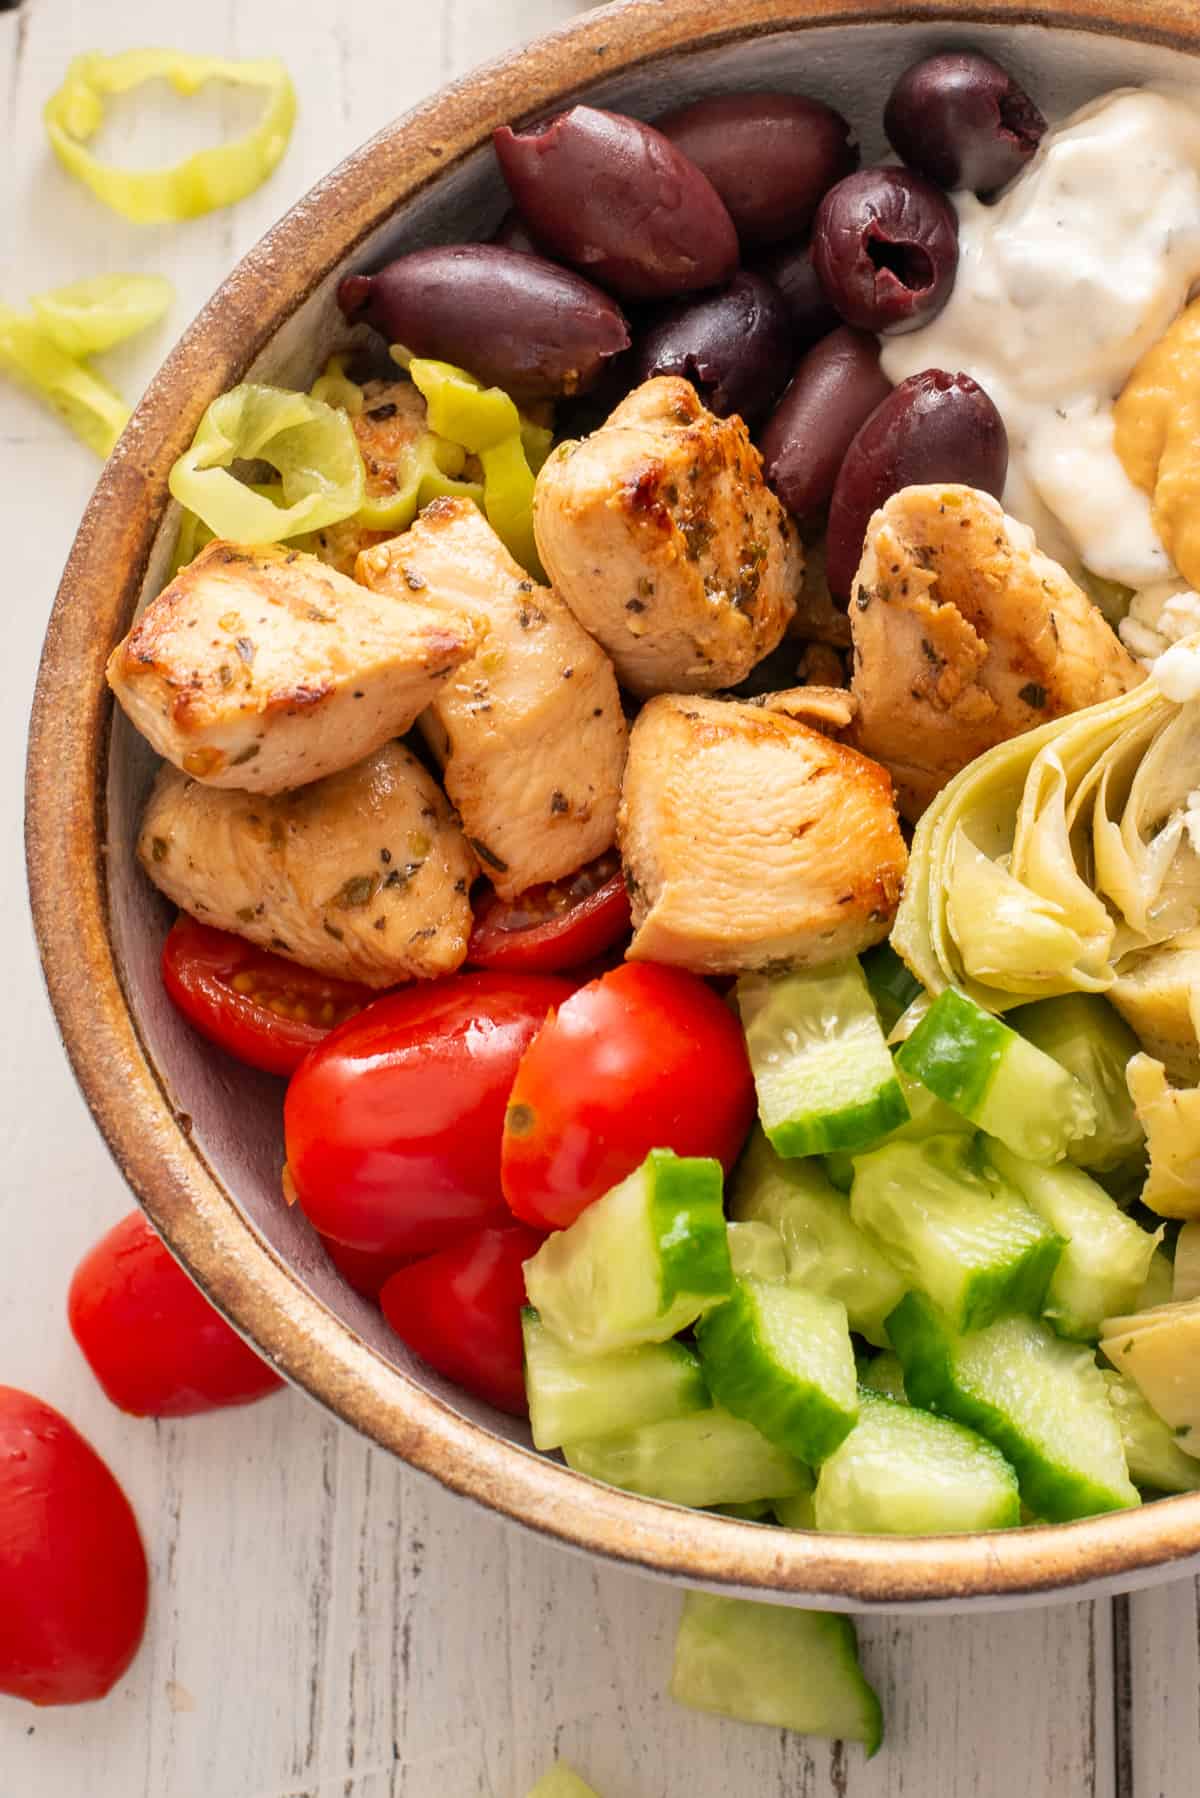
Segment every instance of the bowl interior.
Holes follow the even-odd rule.
[[[332,1268],[304,1217],[281,1200],[281,1084],[236,1065],[195,1037],[167,1002],[157,973],[169,910],[140,874],[133,855],[136,824],[155,765],[150,749],[118,712],[113,719],[104,798],[111,939],[115,960],[142,1045],[172,1109],[201,1158],[245,1222],[336,1321],[381,1357],[375,1380],[380,1410],[404,1406],[407,1375],[452,1410],[521,1449],[530,1448],[526,1426],[477,1403],[416,1361],[386,1327],[376,1309],[351,1291]],[[1009,65],[1053,118],[1106,90],[1151,79],[1186,80],[1196,66],[1178,51],[1091,32],[1039,28],[862,23],[783,31],[671,57],[603,78],[583,89],[591,99],[647,117],[694,96],[730,88],[790,87],[824,98],[848,115],[861,135],[865,161],[885,153],[879,122],[883,98],[896,74],[920,53],[949,45],[985,48]],[[339,269],[372,265],[386,254],[432,242],[487,236],[504,209],[504,196],[489,148],[469,153],[413,198]],[[335,273],[296,310],[248,373],[255,378],[307,385],[340,335],[334,299]],[[159,531],[142,592],[148,598],[164,583],[178,517],[172,504]],[[920,1554],[920,1545],[899,1543],[888,1554]],[[853,1580],[840,1596],[854,1603]],[[243,1328],[255,1329],[252,1319],[234,1316]]]

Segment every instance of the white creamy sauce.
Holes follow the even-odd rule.
[[[1168,87],[1117,91],[1083,109],[1046,138],[1031,165],[994,205],[985,205],[969,194],[953,196],[960,222],[960,262],[954,291],[943,313],[921,330],[884,340],[882,367],[894,384],[930,366],[969,373],[987,391],[1005,420],[1011,449],[1004,507],[1035,529],[1040,547],[1076,571],[1082,567],[1136,589],[1173,577],[1175,570],[1153,526],[1149,498],[1131,484],[1114,450],[1112,403],[1143,354],[1159,340],[1184,306],[1200,269],[1200,109],[1194,96]]]

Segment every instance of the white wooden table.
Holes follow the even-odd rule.
[[[0,1798],[519,1798],[560,1751],[609,1798],[1115,1798],[1194,1798],[1200,1791],[1200,1609],[1191,1583],[1135,1598],[975,1619],[877,1620],[860,1626],[866,1662],[884,1697],[889,1739],[878,1759],[686,1713],[664,1698],[678,1597],[666,1588],[573,1559],[474,1511],[364,1444],[293,1393],[244,1411],[163,1426],[124,1418],[105,1402],[76,1352],[63,1318],[66,1283],[81,1252],[130,1205],[73,1086],[42,991],[27,915],[20,845],[21,780],[28,705],[48,604],[96,470],[88,456],[30,401],[0,390],[0,512],[5,561],[1,816],[8,853],[0,874],[4,1005],[0,1057],[0,1382],[26,1386],[66,1410],[117,1470],[139,1513],[154,1570],[150,1632],[131,1673],[105,1705],[42,1713],[0,1697]],[[102,269],[163,270],[177,281],[179,304],[161,331],[108,363],[131,397],[234,259],[340,155],[453,74],[572,17],[583,0],[199,0],[30,0],[0,17],[0,87],[10,123],[0,197],[3,300]],[[285,162],[265,189],[235,209],[172,230],[126,227],[70,184],[49,159],[38,114],[75,52],[159,43],[236,56],[283,53],[299,87],[302,120]],[[109,142],[151,160],[185,131],[220,128],[222,101],[188,116],[169,104],[132,145],[118,116]]]

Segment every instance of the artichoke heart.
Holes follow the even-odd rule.
[[[1171,1302],[1137,1314],[1106,1320],[1099,1347],[1109,1362],[1137,1387],[1151,1408],[1174,1433],[1179,1448],[1194,1455],[1200,1451],[1200,1300]]]
[[[1141,1195],[1142,1202],[1160,1215],[1175,1218],[1200,1218],[1200,1088],[1177,1089],[1169,1085],[1163,1064],[1144,1054],[1132,1056],[1127,1069],[1127,1081],[1139,1120],[1145,1130],[1150,1162],[1149,1173]]]

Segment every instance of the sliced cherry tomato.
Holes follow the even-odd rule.
[[[302,1207],[320,1233],[355,1248],[398,1258],[434,1252],[497,1212],[505,1216],[500,1180],[500,1142],[506,1102],[521,1056],[550,1011],[572,993],[571,982],[546,976],[482,972],[413,987],[377,1001],[334,1033],[308,1057],[289,1085],[285,1106],[286,1151],[291,1180]]]
[[[613,849],[568,879],[530,889],[513,900],[503,901],[489,885],[475,905],[475,921],[468,952],[468,962],[477,967],[528,972],[552,972],[577,967],[605,953],[631,929],[630,904],[618,854]]]
[[[314,972],[259,948],[233,934],[213,929],[181,914],[167,936],[162,959],[163,982],[172,1001],[204,1036],[244,1063],[273,1074],[290,1075],[309,1052],[335,1028],[379,995],[370,988]]]
[[[567,1227],[585,1207],[637,1168],[652,1148],[665,1147],[684,1155],[716,1157],[729,1171],[754,1118],[755,1090],[741,1029],[727,1005],[696,975],[657,964],[630,962],[579,989],[541,1029],[519,1065],[506,1115],[502,1152],[502,1186],[513,1213],[544,1230]]]
[[[68,1291],[68,1319],[78,1344],[108,1398],[122,1410],[137,1416],[177,1417],[253,1402],[282,1388],[283,1380],[241,1339],[175,1261],[142,1213],[134,1211],[105,1234],[79,1263]]]
[[[416,1261],[394,1274],[381,1291],[381,1305],[389,1325],[416,1354],[438,1371],[496,1407],[515,1414],[527,1413],[522,1356],[521,1307],[526,1303],[523,1264],[537,1252],[544,1236],[511,1221],[475,1229],[450,1248]]]
[[[26,1392],[0,1385],[0,1691],[41,1705],[75,1704],[101,1698],[112,1689],[133,1660],[143,1634],[147,1609],[148,1572],[144,1549],[130,1505],[106,1464],[61,1414]]]
[[[353,1248],[327,1237],[322,1237],[321,1241],[326,1254],[345,1280],[354,1290],[371,1299],[377,1300],[383,1287],[392,1274],[408,1264],[411,1258],[377,1254]]]

